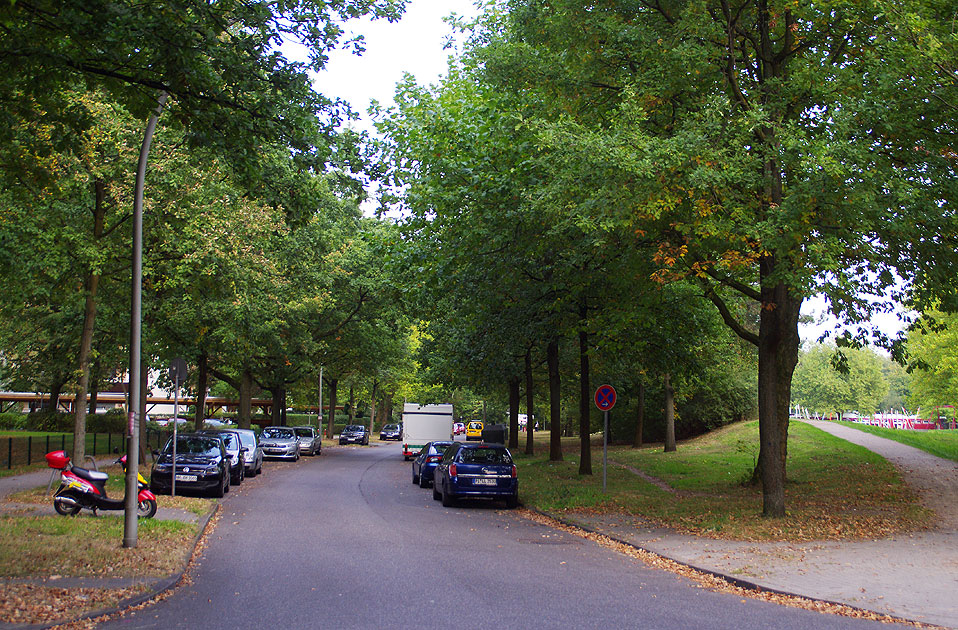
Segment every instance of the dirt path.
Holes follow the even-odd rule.
[[[860,445],[882,456],[898,468],[907,484],[918,492],[924,505],[934,510],[939,516],[939,530],[958,531],[958,463],[937,457],[916,448],[831,422],[817,421],[805,421],[809,424],[852,443]]]

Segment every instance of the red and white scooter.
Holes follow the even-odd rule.
[[[107,496],[105,484],[109,474],[73,466],[66,451],[61,450],[48,453],[45,457],[50,467],[61,471],[61,483],[54,496],[54,508],[60,515],[75,515],[82,509],[90,509],[96,516],[97,510],[123,510],[126,502],[122,499],[112,499]],[[138,473],[138,495],[137,516],[147,518],[154,516],[157,509],[156,497],[149,489],[148,484],[142,475]],[[115,461],[123,465],[124,473],[126,470],[126,455]]]

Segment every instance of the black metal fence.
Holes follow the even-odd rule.
[[[69,453],[74,450],[74,434],[53,434],[42,436],[10,437],[0,438],[0,467],[10,469],[16,466],[43,463],[45,454],[57,450],[65,450]],[[117,433],[88,433],[86,437],[86,446],[85,451],[87,455],[94,456],[118,453],[125,448],[125,435]]]

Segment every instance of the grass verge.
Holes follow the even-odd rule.
[[[918,505],[917,498],[904,484],[893,466],[876,454],[802,423],[791,423],[788,446],[787,517],[779,519],[763,518],[761,488],[747,484],[758,456],[758,422],[738,423],[681,444],[676,453],[664,453],[660,446],[635,449],[623,446],[610,447],[607,492],[602,491],[602,443],[592,449],[592,475],[579,475],[578,437],[563,441],[564,461],[554,462],[548,460],[548,434],[538,434],[535,457],[514,453],[520,468],[520,496],[524,505],[552,513],[571,511],[630,514],[680,531],[717,538],[791,541],[876,538],[930,526],[933,514]]]
[[[111,607],[145,591],[147,587],[141,581],[168,577],[181,572],[189,560],[198,536],[216,502],[204,498],[159,496],[157,501],[161,507],[176,507],[198,514],[198,522],[146,519],[138,520],[136,548],[123,548],[124,522],[123,512],[102,512],[95,517],[85,510],[75,517],[26,513],[0,516],[0,623],[48,623]],[[47,504],[52,500],[44,486],[7,496],[7,501]],[[110,496],[122,496],[124,492],[122,471],[119,466],[110,466],[104,470],[111,475],[106,487]],[[71,577],[93,578],[93,583],[69,584]],[[108,583],[97,584],[98,579],[111,578]]]
[[[878,427],[852,422],[836,422],[836,424],[896,441],[903,444],[917,448],[936,456],[953,461],[958,461],[958,430],[915,430],[893,429]]]

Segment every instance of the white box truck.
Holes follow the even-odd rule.
[[[414,403],[404,403],[402,418],[403,425],[402,430],[403,454],[406,461],[416,456],[425,444],[431,441],[453,439],[453,404],[437,404],[421,405]]]

